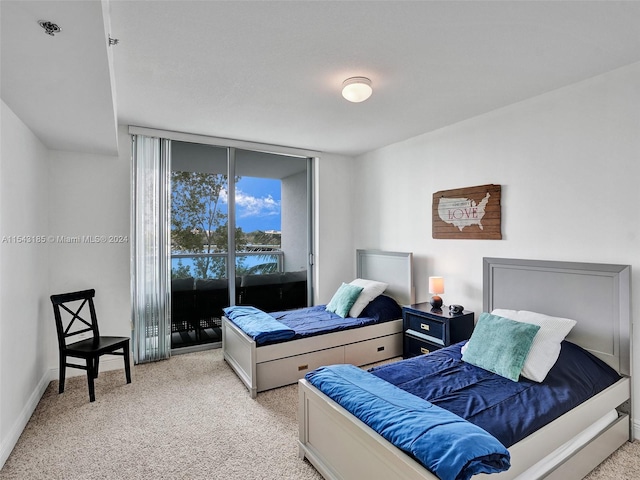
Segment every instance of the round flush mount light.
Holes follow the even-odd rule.
[[[371,80],[365,77],[351,77],[343,82],[342,94],[345,99],[351,102],[358,103],[366,100],[372,95],[372,84]]]

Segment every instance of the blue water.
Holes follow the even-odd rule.
[[[241,264],[237,262],[236,265],[236,270],[241,272],[261,264],[269,263],[270,259],[262,256],[247,256],[241,258]],[[183,267],[190,267],[190,275],[195,277],[198,276],[194,267],[194,262],[192,258],[187,257],[185,258],[172,258],[171,264],[172,274],[178,267],[180,262]],[[207,278],[215,278],[215,275],[209,274]],[[272,261],[277,262],[277,258],[274,256]]]

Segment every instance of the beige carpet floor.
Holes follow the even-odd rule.
[[[0,473],[0,479],[38,480],[43,479],[226,479],[282,479],[301,480],[322,478],[309,463],[298,458],[297,439],[297,385],[260,393],[257,400],[251,400],[247,391],[223,360],[220,349],[175,356],[167,361],[135,366],[132,372],[132,384],[126,385],[123,371],[102,372],[96,383],[96,402],[89,403],[84,376],[68,379],[64,395],[58,395],[56,381],[50,384],[18,442]],[[587,478],[591,480],[640,479],[640,443],[625,445]]]

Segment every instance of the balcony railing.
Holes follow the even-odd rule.
[[[261,250],[262,246],[253,246],[254,251],[238,252],[235,253],[236,259],[236,275],[240,275],[248,273],[257,274],[276,273],[280,273],[284,272],[284,252],[280,250],[272,251]],[[208,258],[212,259],[215,263],[223,265],[223,268],[216,269],[218,273],[208,271],[204,278],[214,279],[228,278],[228,269],[227,267],[228,255],[225,251],[220,253],[175,253],[171,255],[172,278],[179,276],[178,272],[180,267],[189,267],[189,276],[196,278],[203,278],[201,275],[196,275],[195,260],[199,259]]]
[[[172,349],[206,343],[217,343],[221,341],[220,325],[223,308],[229,305],[228,270],[227,265],[228,253],[172,253],[171,321],[172,333]],[[276,310],[306,306],[306,276],[304,272],[284,274],[284,253],[280,250],[273,251],[258,247],[253,247],[254,251],[236,252],[236,275],[235,304],[251,304],[265,310]],[[296,277],[297,283],[274,284],[274,274],[279,274],[276,281],[283,282],[292,276]],[[210,264],[205,268],[201,259],[211,259]]]

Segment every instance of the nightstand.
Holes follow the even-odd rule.
[[[402,307],[403,323],[403,357],[406,358],[428,353],[441,348],[470,338],[474,325],[474,312],[465,310],[457,315],[449,312],[448,306],[443,305],[441,312],[432,311],[432,306],[427,302]]]

